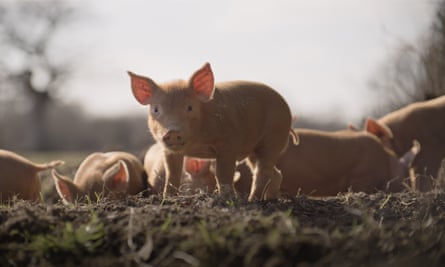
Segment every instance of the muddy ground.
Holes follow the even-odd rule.
[[[378,193],[369,195],[360,193],[345,193],[332,198],[316,199],[305,196],[282,197],[274,201],[261,201],[250,203],[241,198],[226,199],[206,193],[162,199],[159,195],[138,195],[119,200],[100,199],[96,202],[77,203],[66,207],[55,196],[49,186],[40,205],[18,200],[0,207],[0,266],[227,266],[445,266],[445,193],[438,189],[428,193],[408,192],[394,194]]]

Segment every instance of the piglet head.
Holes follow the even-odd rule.
[[[54,170],[53,169],[52,174],[57,192],[65,204],[72,203],[86,196],[87,196],[92,200],[96,200],[98,196],[106,196],[114,198],[120,197],[127,192],[129,181],[129,172],[127,164],[123,160],[119,160],[104,172],[99,179],[95,179],[97,176],[88,176],[91,178],[81,184],[76,184],[69,178],[61,175]],[[94,174],[94,170],[90,172]]]
[[[133,94],[137,101],[143,105],[150,105],[148,117],[148,126],[155,140],[164,145],[164,147],[173,152],[181,152],[185,150],[190,141],[190,137],[194,135],[194,132],[200,131],[203,113],[203,105],[213,99],[214,90],[214,77],[209,63],[207,63],[194,73],[188,81],[180,80],[161,84],[157,84],[149,78],[129,72],[131,80],[131,86]]]

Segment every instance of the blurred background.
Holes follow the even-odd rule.
[[[146,124],[146,108],[139,105],[132,96],[127,70],[148,76],[158,82],[179,78],[186,79],[206,61],[211,62],[217,81],[242,79],[260,81],[270,85],[285,97],[297,119],[296,126],[328,130],[343,129],[349,123],[360,125],[367,116],[377,117],[412,102],[430,99],[445,93],[445,0],[339,0],[335,1],[315,0],[231,0],[218,2],[199,0],[144,1],[140,0],[93,1],[45,0],[0,0],[0,148],[16,151],[93,151],[123,150],[140,153],[151,141]]]

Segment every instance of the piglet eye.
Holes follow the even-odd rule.
[[[190,105],[187,106],[187,111],[190,112],[193,110],[193,107]]]

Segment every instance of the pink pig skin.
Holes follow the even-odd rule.
[[[289,107],[283,98],[275,91],[266,85],[254,82],[238,81],[215,83],[210,64],[206,63],[203,67],[196,71],[188,81],[175,81],[161,84],[157,84],[149,78],[137,75],[130,72],[132,92],[138,102],[144,105],[150,104],[148,119],[148,126],[155,140],[163,145],[164,157],[166,164],[166,185],[164,189],[164,195],[168,192],[176,193],[179,186],[183,167],[184,156],[216,159],[216,166],[217,188],[220,193],[233,193],[232,185],[236,162],[248,157],[252,164],[255,173],[249,199],[269,199],[278,197],[282,176],[275,166],[279,156],[287,146],[289,133],[293,134],[295,144],[298,138],[291,130],[291,113]]]
[[[41,186],[38,174],[41,171],[47,170],[63,164],[63,161],[55,161],[45,164],[37,164],[13,152],[5,150],[0,150],[0,202],[10,200],[15,196],[21,199],[29,200],[37,202],[40,200],[40,194]]]

